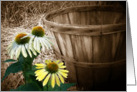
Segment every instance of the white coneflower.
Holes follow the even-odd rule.
[[[31,38],[30,41],[31,39],[30,43],[34,43],[33,44],[34,49],[38,52],[40,52],[41,48],[43,52],[44,51],[47,49],[52,49],[51,45],[52,43],[45,34],[45,30],[40,26],[35,26],[37,27],[33,27],[31,34]]]
[[[29,53],[30,57],[32,57],[32,51],[35,56],[37,54],[33,48],[31,47],[29,47],[29,45],[30,37],[27,37],[24,36],[28,35],[25,33],[19,33],[8,47],[7,49],[10,56],[12,59],[15,55],[16,59],[17,59],[22,52],[22,55],[26,58],[28,56]],[[26,38],[22,38],[24,37],[25,37]],[[28,51],[28,54],[27,53]]]
[[[51,85],[53,89],[55,86],[55,82],[59,87],[62,81],[63,84],[64,82],[64,78],[67,78],[68,74],[69,71],[63,68],[67,68],[66,67],[63,63],[63,62],[58,61],[60,60],[55,61],[47,60],[46,59],[45,64],[34,64],[36,65],[36,69],[37,69],[35,72],[35,76],[38,78],[35,78],[39,81],[43,81],[43,86],[44,86],[49,82],[47,81],[51,81]]]

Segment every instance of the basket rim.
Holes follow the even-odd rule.
[[[75,8],[81,8],[86,7],[84,8],[89,7],[92,9],[99,9],[103,8],[103,10],[107,9],[112,10],[119,12],[124,11],[122,12],[126,12],[119,6],[113,7],[115,6],[110,5],[106,5],[98,6],[100,5],[91,6],[87,5],[89,6],[80,6],[70,7],[62,9],[52,11],[44,15],[43,21],[45,22],[46,26],[47,26],[54,29],[54,28],[59,29],[59,30],[53,30],[53,31],[61,33],[70,33],[71,35],[70,30],[72,33],[72,29],[73,31],[75,30],[79,30],[79,33],[81,29],[81,32],[86,32],[86,30],[89,34],[89,29],[91,33],[92,32],[99,30],[107,30],[107,31],[111,28],[109,27],[115,28],[112,30],[116,30],[114,29],[117,28],[115,29],[120,28],[119,31],[126,31],[126,23],[109,24],[105,24],[101,25],[103,24],[95,25],[81,25],[63,24],[47,20],[47,17],[48,19],[49,15],[58,14],[56,13],[61,12],[67,9],[70,10],[68,9],[73,10]],[[61,28],[62,29],[63,29],[68,31],[60,31]]]

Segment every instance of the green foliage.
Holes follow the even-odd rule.
[[[33,69],[32,64],[33,61],[36,57],[38,57],[33,54],[32,53],[32,57],[28,56],[27,58],[23,57],[23,55],[21,54],[18,61],[21,62],[22,66],[23,76],[24,74],[25,79],[25,83],[29,83],[35,80],[32,80],[31,75],[32,75],[34,71],[32,71],[32,67]],[[38,53],[37,54],[38,56]]]
[[[66,90],[72,86],[76,85],[76,83],[68,83],[66,84],[61,84],[61,91],[68,91]]]
[[[4,62],[15,62],[17,60],[11,59],[7,59],[9,60],[5,60]]]
[[[11,64],[7,69],[3,78],[2,77],[2,81],[11,73],[16,73],[22,70],[22,67],[20,62],[16,62],[16,63]]]
[[[26,74],[29,75],[35,76],[35,73],[33,73],[37,70],[35,65],[33,65],[31,70],[29,72],[28,70]]]
[[[62,84],[59,86],[57,85],[56,84],[54,88],[51,87],[51,82],[47,82],[49,83],[47,85],[43,87],[43,91],[68,91],[66,90],[72,86],[77,85],[74,83],[70,83]]]
[[[34,82],[31,82],[33,83],[29,83],[24,85],[19,86],[17,89],[11,89],[11,91],[41,91],[42,90],[40,86]]]
[[[3,62],[14,62],[16,63],[11,64],[6,70],[5,74],[1,81],[2,81],[11,73],[16,73],[23,70],[26,71],[31,70],[32,65],[31,65],[33,61],[36,56],[34,54],[32,58],[28,56],[27,58],[24,58],[22,54],[21,53],[18,59],[18,60],[9,59]],[[17,62],[15,62],[16,60]],[[37,52],[37,54],[38,54],[38,53]]]
[[[44,91],[61,91],[61,88],[57,85],[56,84],[54,88],[52,88],[50,84],[48,85],[45,87],[44,86]]]
[[[25,72],[25,75],[24,75],[26,79],[26,84],[24,85],[19,86],[17,89],[13,89],[10,91],[42,91],[43,88],[42,83],[42,82],[36,80],[35,73],[34,75],[35,69],[34,71],[35,66],[35,64],[30,71]]]

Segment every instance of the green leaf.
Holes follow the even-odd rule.
[[[21,66],[20,62],[16,62],[16,63],[11,64],[7,69],[3,78],[2,77],[2,81],[11,73],[16,73],[22,70],[22,66]]]
[[[31,80],[32,82],[31,75],[35,75],[32,73],[35,71],[32,71],[33,65],[32,67],[32,63],[34,59],[35,57],[36,59],[36,56],[32,54],[32,57],[29,56],[29,55],[25,58],[21,53],[18,59],[18,60],[22,65],[22,67],[23,75],[25,79],[25,83],[30,83]],[[38,53],[37,54],[38,56]]]
[[[35,76],[34,71],[30,71],[26,72],[27,76],[32,75],[34,76],[34,74]]]
[[[49,81],[47,85],[43,87],[43,90],[46,91],[68,91],[66,90],[72,86],[76,85],[76,83],[72,83],[62,84],[60,86],[56,85],[55,86],[53,89],[51,86],[51,82]]]
[[[47,83],[48,84],[43,87],[43,91],[60,91],[60,87],[56,85],[55,86],[53,89],[51,86],[51,81],[50,81]]]
[[[31,52],[32,53],[32,57],[30,57],[27,51],[28,56],[25,58],[22,54],[22,52],[20,55],[18,61],[22,63],[26,62],[27,63],[32,64],[33,60],[40,54],[38,52],[36,56]]]
[[[34,71],[38,70],[36,69],[36,65],[33,65],[32,68],[33,72]]]
[[[29,83],[24,85],[19,86],[17,89],[12,89],[9,91],[41,91],[42,90],[40,86],[39,88],[39,85],[34,82],[31,82],[33,83]]]
[[[4,62],[15,62],[17,60],[11,59],[7,59],[9,60],[5,60]]]
[[[28,76],[31,75],[35,76],[35,73],[34,73],[37,69],[36,70],[36,65],[33,65],[31,70],[26,72],[26,73]]]
[[[43,86],[43,91],[48,91],[48,85],[44,85],[46,86]]]
[[[68,91],[66,90],[72,86],[76,85],[76,83],[68,83],[66,84],[61,84],[61,91]]]
[[[52,88],[51,83],[51,81],[49,81],[47,87],[47,91],[61,91],[61,88],[57,85],[56,84],[54,88]],[[45,88],[44,91],[46,91]]]

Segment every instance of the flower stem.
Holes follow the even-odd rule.
[[[22,66],[23,75],[25,80],[25,83],[30,83],[32,81],[31,74],[30,76],[29,72],[32,71],[32,65],[33,61],[36,56],[35,57],[31,57],[29,56],[25,58],[25,56],[24,58],[22,54],[20,54],[19,58],[19,62],[21,62]]]
[[[32,62],[30,61],[25,61],[23,64],[23,74],[25,79],[25,83],[27,83],[31,82],[31,78],[29,74],[28,75],[28,71],[31,71],[32,69]]]

